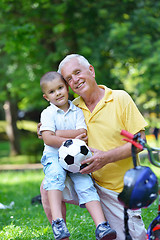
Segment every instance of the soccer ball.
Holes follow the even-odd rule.
[[[86,166],[86,164],[81,165],[81,162],[86,159],[91,157],[92,155],[92,154],[85,142],[79,139],[69,139],[71,140],[66,140],[61,146],[58,151],[59,151],[59,162],[64,169],[69,171],[70,172],[76,173]]]

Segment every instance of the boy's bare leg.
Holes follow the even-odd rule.
[[[47,191],[44,189],[43,188],[43,181],[40,187],[41,196],[42,204],[43,207],[46,215],[50,223],[52,224],[52,217],[51,210],[48,197]],[[66,207],[65,202],[62,202],[62,215],[64,220],[66,221]]]
[[[52,223],[52,218],[51,209],[49,203],[48,195],[46,190],[44,189],[43,188],[43,181],[40,187],[41,197],[43,207],[46,215],[50,223],[51,225]],[[65,202],[62,202],[62,215],[64,220],[66,221],[66,207]],[[69,240],[69,238],[65,238],[67,239],[63,239],[65,240]]]
[[[63,218],[62,213],[62,191],[56,189],[54,190],[49,190],[47,191],[50,207],[51,208],[52,220],[55,220],[59,218]]]
[[[93,220],[96,226],[97,227],[100,223],[105,222],[106,222],[106,220],[103,212],[102,209],[101,205],[99,201],[89,201],[91,202],[87,202],[85,205]]]
[[[48,197],[47,191],[44,189],[43,188],[43,181],[40,187],[41,197],[43,207],[46,215],[50,223],[51,225],[52,223],[52,216],[50,207]]]

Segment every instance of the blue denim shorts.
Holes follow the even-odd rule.
[[[84,208],[85,203],[92,201],[98,200],[99,202],[99,197],[97,191],[95,187],[92,179],[90,175],[86,174],[76,173],[72,173],[68,172],[62,168],[60,164],[59,165],[58,157],[54,156],[49,156],[45,161],[45,165],[43,165],[43,170],[45,174],[44,184],[43,188],[47,190],[51,190],[55,189],[58,190],[63,191],[65,187],[66,174],[68,174],[72,181],[74,186],[74,188],[79,200],[79,205]],[[43,161],[45,156],[46,159],[46,155],[42,157]]]
[[[65,189],[65,184],[64,184],[66,177],[67,172],[63,169],[59,163],[58,158],[57,156],[53,155],[45,155],[42,157],[43,165],[43,169],[45,176],[44,182],[44,186],[43,188],[47,190],[51,190],[55,189],[58,190],[63,191],[64,187]],[[45,162],[44,160],[45,158]]]

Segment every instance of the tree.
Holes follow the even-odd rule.
[[[159,39],[160,23],[160,14],[159,10],[160,4],[158,0],[114,0],[116,1],[104,0],[99,1],[83,0],[76,1],[70,0],[38,0],[34,2],[30,0],[4,0],[0,2],[1,13],[0,11],[0,62],[1,66],[0,73],[0,85],[2,90],[0,98],[1,103],[10,100],[10,104],[14,103],[20,109],[29,109],[35,107],[40,108],[44,107],[46,103],[42,99],[39,84],[40,77],[46,72],[52,70],[56,70],[58,65],[62,58],[68,54],[76,52],[85,56],[95,68],[96,72],[96,78],[99,83],[105,84],[109,87],[123,89],[124,87],[130,92],[137,103],[147,110],[159,103],[159,75],[160,71],[159,62],[159,55],[160,43]],[[157,97],[158,101],[154,101]],[[15,122],[17,118],[13,118]]]
[[[152,1],[149,0],[145,1],[134,1],[135,5],[134,9],[129,13],[127,12],[123,14],[124,20],[120,22],[113,23],[111,29],[109,37],[109,41],[112,42],[113,51],[113,55],[117,60],[117,64],[115,65],[114,74],[122,79],[126,89],[132,94],[138,105],[141,105],[145,111],[154,111],[157,109],[157,105],[160,106],[160,90],[159,86],[160,66],[160,43],[159,39],[160,29],[160,15],[159,8],[160,10],[160,5],[159,1]]]

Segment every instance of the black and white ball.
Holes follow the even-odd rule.
[[[92,155],[92,154],[85,142],[79,139],[69,139],[71,140],[66,140],[61,146],[59,149],[59,161],[61,165],[64,169],[74,173],[80,172],[79,171],[86,166],[85,164],[81,165],[81,162],[86,159],[91,157]]]

